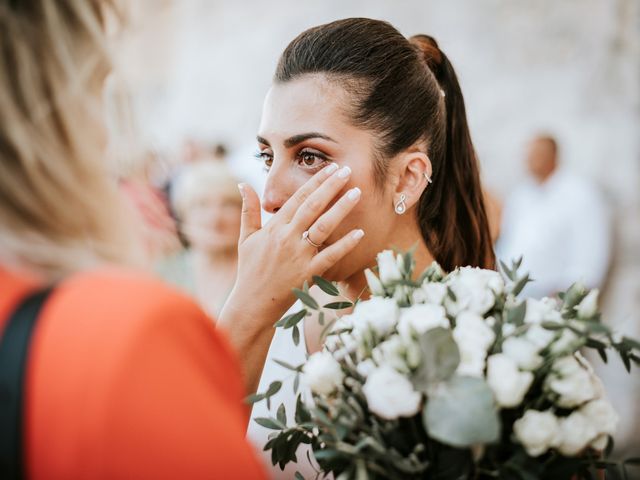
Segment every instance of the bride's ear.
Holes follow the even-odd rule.
[[[432,168],[431,162],[427,154],[421,151],[416,146],[401,154],[399,160],[396,164],[398,168],[397,173],[397,182],[394,194],[394,202],[400,201],[403,195],[407,209],[413,207],[418,202],[421,195],[431,182]]]

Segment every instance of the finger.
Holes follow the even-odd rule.
[[[309,237],[315,244],[323,244],[336,228],[344,219],[360,200],[361,196],[361,192],[359,188],[353,188],[340,198],[332,207],[313,223],[309,229]]]
[[[313,275],[321,275],[334,265],[355,248],[364,236],[364,230],[354,230],[336,242],[329,246],[313,257],[310,267]]]
[[[306,230],[310,225],[314,223],[319,216],[323,214],[327,207],[344,187],[348,180],[351,174],[351,169],[348,167],[343,167],[331,176],[314,191],[308,197],[301,205],[290,222],[293,228],[299,231]]]
[[[250,235],[261,228],[261,215],[260,211],[261,207],[259,198],[255,191],[247,184],[242,183],[238,185],[242,198],[242,206],[241,223],[239,243],[243,243]]]
[[[288,199],[275,216],[283,219],[287,223],[292,219],[296,212],[306,199],[334,173],[338,168],[338,164],[332,163],[316,174],[301,187]]]

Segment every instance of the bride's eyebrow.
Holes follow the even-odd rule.
[[[337,143],[335,140],[328,136],[318,132],[310,132],[292,136],[283,141],[283,145],[287,148],[290,148],[304,141],[309,139],[318,138]],[[268,140],[258,135],[256,139],[258,143],[268,146],[271,146]]]
[[[326,135],[316,132],[308,132],[310,133],[305,133],[293,136],[283,141],[283,143],[286,148],[290,148],[306,140],[314,138],[318,138],[330,141],[336,143],[338,143],[330,137]]]

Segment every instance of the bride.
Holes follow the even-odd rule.
[[[493,268],[495,262],[483,200],[477,161],[468,129],[463,98],[453,67],[431,36],[419,35],[407,39],[387,22],[353,17],[306,30],[291,42],[280,58],[272,86],[266,97],[258,137],[259,155],[269,173],[261,206],[270,213],[277,213],[289,198],[313,175],[332,163],[339,164],[350,177],[344,188],[345,197],[356,204],[332,234],[320,217],[304,238],[311,249],[323,250],[357,226],[367,233],[366,238],[324,274],[325,278],[338,282],[342,295],[352,299],[361,298],[366,289],[365,269],[374,265],[377,252],[393,247],[406,250],[416,245],[415,258],[419,272],[436,259],[446,271],[464,265]],[[277,329],[270,348],[258,391],[263,393],[273,380],[285,378],[290,373],[277,365],[273,359],[300,365],[309,353],[321,349],[321,326],[316,318],[307,317],[302,328],[304,341],[295,346],[289,330]],[[274,416],[278,406],[284,402],[288,413],[293,413],[295,401],[292,384],[285,384],[271,402],[272,413],[263,402],[254,407],[252,418]],[[274,466],[273,474],[292,479],[296,469],[306,477],[315,473],[304,452],[298,452],[298,465],[290,465],[284,473]],[[261,451],[270,431],[252,421],[247,434]]]

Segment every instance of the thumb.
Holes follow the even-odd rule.
[[[243,243],[249,236],[261,228],[261,224],[260,201],[256,192],[248,184],[242,183],[238,185],[243,201],[241,219],[241,225],[239,243]]]

